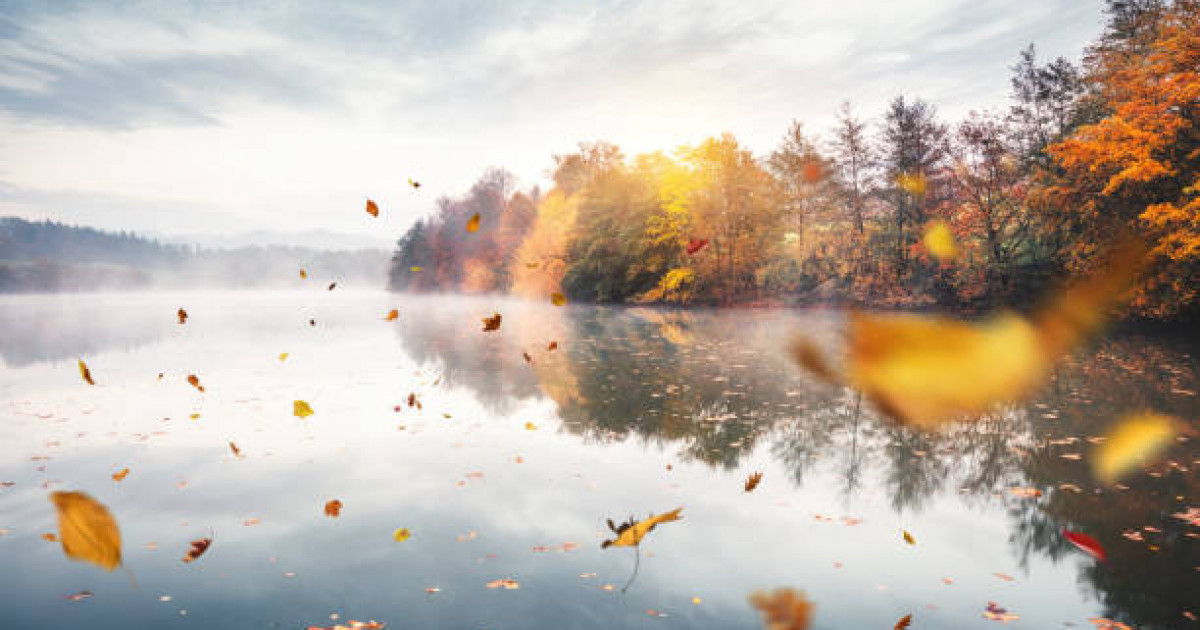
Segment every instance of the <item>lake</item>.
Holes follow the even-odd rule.
[[[815,604],[814,629],[886,629],[910,613],[914,630],[1000,627],[983,615],[990,602],[1016,616],[1012,628],[1103,628],[1107,617],[1140,629],[1199,627],[1200,605],[1200,450],[1195,439],[1180,439],[1163,457],[1113,488],[1093,479],[1088,462],[1098,437],[1124,412],[1153,408],[1197,424],[1196,342],[1181,336],[1122,334],[1069,357],[1037,398],[979,422],[933,433],[900,427],[880,417],[852,391],[822,384],[791,364],[784,347],[798,331],[836,347],[843,319],[837,311],[680,310],[530,303],[495,297],[425,297],[320,289],[309,292],[178,293],[0,296],[0,626],[7,628],[303,628],[377,619],[391,628],[762,628],[749,594],[786,586],[802,591]],[[83,490],[109,508],[122,529],[125,567],[113,573],[66,558],[59,543],[42,539],[58,529],[50,491]],[[635,548],[600,546],[613,536],[606,524],[681,508],[681,521],[660,524]],[[1061,535],[1064,528],[1094,536],[1108,551],[1103,563],[1079,551]],[[181,562],[191,541],[209,536],[213,545],[194,563]],[[501,329],[483,333],[481,317],[502,313]],[[96,385],[82,381],[76,360],[86,360]],[[310,403],[312,416],[293,416],[294,400]],[[754,471],[764,475],[753,493],[743,487]],[[340,516],[326,516],[325,504],[341,500]],[[196,374],[204,393],[186,382]]]

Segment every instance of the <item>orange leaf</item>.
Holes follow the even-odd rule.
[[[379,211],[377,204],[373,201],[368,199],[366,203],[366,212],[374,217],[378,217]]]

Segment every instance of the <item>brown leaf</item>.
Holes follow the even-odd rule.
[[[413,187],[415,189],[419,189],[421,185],[421,183],[412,179],[413,178],[410,178],[406,181],[408,181],[409,185]]]
[[[299,274],[302,279],[306,279],[307,278],[307,274],[305,270],[300,268],[299,273]]]
[[[566,305],[568,301],[566,296],[562,293],[556,292],[551,294],[551,301],[553,305],[558,306],[562,306]]]
[[[177,312],[178,322],[180,325],[185,324],[188,317],[188,314],[185,309],[179,308]]]
[[[93,379],[89,369],[82,359],[78,359],[78,366],[82,377],[84,381],[91,385],[96,385]]]
[[[190,563],[196,560],[208,550],[214,540],[210,537],[205,537],[191,542],[189,550],[181,560],[185,563]]]
[[[533,362],[533,359],[529,353],[527,352],[522,352],[523,357],[526,362],[530,364],[534,363]]]
[[[763,473],[759,472],[751,473],[745,483],[745,492],[752,492],[759,484],[763,476]]]
[[[558,349],[558,342],[556,341],[550,341],[548,347],[548,351],[553,351],[557,349]]]
[[[230,441],[229,440],[228,444],[231,451],[235,457],[241,457],[241,451],[234,442]]]
[[[379,209],[376,203],[372,200],[368,199],[366,203],[366,212],[374,217],[378,217],[379,213]]]
[[[394,321],[399,318],[399,313],[398,309],[391,309],[385,318],[385,321]]]
[[[913,536],[906,530],[902,530],[902,536],[905,542],[910,545],[916,545],[915,540]]]
[[[332,291],[337,285],[337,284],[335,281],[328,286],[328,291]]]
[[[107,508],[83,492],[53,492],[50,497],[57,511],[59,535],[65,555],[70,559],[94,563],[110,572],[121,564],[121,536],[116,522]]]
[[[344,504],[339,500],[335,499],[327,502],[324,507],[324,511],[325,515],[331,518],[336,518],[340,516],[340,512]]]
[[[187,375],[187,382],[201,392],[205,392],[205,388],[201,385],[197,376],[193,374]]]
[[[806,630],[810,627],[814,609],[814,605],[807,600],[803,592],[788,588],[781,588],[769,593],[756,592],[749,597],[750,603],[761,612],[765,630]]]
[[[894,626],[894,630],[904,630],[908,628],[911,624],[912,619],[912,615],[909,614],[899,620]]]
[[[485,332],[498,330],[501,325],[502,317],[499,313],[495,313],[492,317],[488,317],[482,318],[483,326],[483,331]]]

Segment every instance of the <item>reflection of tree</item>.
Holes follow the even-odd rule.
[[[603,307],[559,309],[505,306],[504,335],[488,336],[474,329],[474,311],[443,313],[442,322],[406,327],[403,341],[421,361],[436,363],[453,383],[475,390],[486,404],[499,409],[542,392],[555,401],[565,430],[595,441],[637,439],[678,449],[681,458],[733,469],[761,443],[787,468],[798,487],[824,466],[839,477],[848,507],[861,487],[884,487],[894,511],[919,512],[940,496],[954,495],[967,504],[1001,505],[1009,517],[1011,548],[1023,567],[1038,555],[1055,560],[1080,557],[1060,534],[1063,527],[1093,535],[1107,547],[1111,559],[1102,565],[1088,562],[1079,579],[1106,606],[1106,615],[1144,629],[1177,627],[1186,593],[1200,592],[1194,537],[1188,537],[1187,524],[1168,515],[1186,507],[1176,496],[1196,497],[1196,474],[1159,466],[1163,478],[1138,477],[1128,490],[1096,489],[1084,461],[1059,457],[1065,453],[1089,454],[1088,437],[1100,434],[1119,411],[1148,407],[1189,419],[1197,416],[1196,398],[1171,393],[1196,387],[1185,349],[1173,349],[1140,337],[1110,340],[1094,352],[1082,352],[1059,368],[1039,400],[1005,409],[987,418],[938,432],[919,431],[884,421],[854,392],[815,385],[799,374],[778,349],[780,339],[799,328],[824,337],[833,329],[816,314],[774,318],[759,313],[751,322],[739,311],[670,311]],[[563,351],[535,353],[532,367],[520,359],[523,348],[543,348],[548,337],[560,340]],[[1041,498],[1020,497],[1009,490],[1018,486],[1041,490]],[[1121,532],[1142,530],[1146,543],[1128,541]],[[1174,458],[1185,465],[1195,459],[1194,451]],[[1144,525],[1161,529],[1161,534],[1145,533]]]

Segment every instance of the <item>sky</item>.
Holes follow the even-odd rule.
[[[505,166],[524,187],[547,184],[553,155],[571,151],[580,141],[609,140],[629,154],[672,149],[729,131],[758,154],[769,154],[794,120],[826,136],[840,103],[851,100],[858,115],[874,120],[897,94],[927,99],[951,122],[974,110],[1007,108],[1010,68],[1022,47],[1035,42],[1041,58],[1079,59],[1084,46],[1100,32],[1103,20],[1100,0],[666,0],[659,2],[527,1],[306,2],[299,0],[181,2],[141,0],[0,0],[0,214],[180,238],[202,235],[328,231],[386,244],[435,207],[437,197],[463,194],[488,166]],[[367,197],[380,203],[378,220],[363,212]],[[423,183],[418,191],[407,185],[408,177]]]

